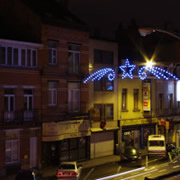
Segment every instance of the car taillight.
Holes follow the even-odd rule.
[[[77,176],[78,174],[76,172],[72,172],[71,175],[72,176]]]
[[[62,176],[62,172],[57,172],[56,176],[58,177]]]

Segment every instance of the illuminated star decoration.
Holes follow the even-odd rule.
[[[122,79],[123,79],[127,77],[130,77],[128,78],[133,79],[133,76],[132,71],[135,69],[136,65],[130,65],[128,58],[127,60],[126,58],[125,65],[122,65],[118,67],[122,70],[123,74],[122,75]]]
[[[162,78],[166,80],[169,80],[170,78],[175,80],[179,80],[178,79],[176,76],[169,72],[161,68],[157,67],[150,67],[152,68],[145,66],[141,67],[141,68],[138,73],[140,79],[143,80],[147,78],[147,72],[152,73],[157,79],[161,79]]]
[[[111,68],[105,68],[101,69],[97,71],[96,71],[92,74],[87,77],[83,82],[85,83],[89,80],[91,80],[93,82],[95,80],[99,80],[106,75],[107,75],[107,77],[109,81],[113,81],[114,80],[116,75],[114,70]]]

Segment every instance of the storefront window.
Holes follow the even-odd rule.
[[[70,149],[76,149],[77,147],[77,139],[75,137],[74,139],[70,139]]]
[[[61,146],[60,147],[61,151],[63,151],[68,150],[68,146],[69,144],[67,139],[66,139],[62,141],[61,142]]]

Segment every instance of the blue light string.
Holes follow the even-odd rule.
[[[143,80],[147,78],[147,71],[153,74],[155,77],[159,79],[162,78],[166,80],[170,80],[168,79],[171,78],[175,80],[179,80],[178,79],[176,76],[169,72],[163,69],[158,67],[153,67],[151,68],[144,66],[139,70],[138,74],[140,79]]]
[[[105,68],[101,69],[93,73],[86,78],[83,82],[85,83],[90,80],[93,82],[95,80],[101,80],[101,78],[108,74],[107,78],[108,78],[109,81],[113,81],[114,80],[116,75],[114,70],[111,68]]]
[[[127,78],[125,77],[130,77],[128,78],[133,79],[133,76],[132,71],[135,69],[136,65],[130,65],[128,58],[127,60],[126,58],[125,65],[119,66],[120,70],[122,70],[123,74],[122,75],[122,79]],[[127,68],[129,68],[128,70],[127,72]]]

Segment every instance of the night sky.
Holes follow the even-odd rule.
[[[172,31],[176,31],[176,30],[180,31],[180,0],[150,0],[152,1],[144,0],[69,0],[69,9],[72,13],[76,15],[91,27],[101,29],[102,32],[108,36],[112,36],[118,27],[119,23],[123,23],[123,26],[127,27],[132,19],[135,19],[138,26],[145,27],[149,27],[164,28],[165,26]]]

